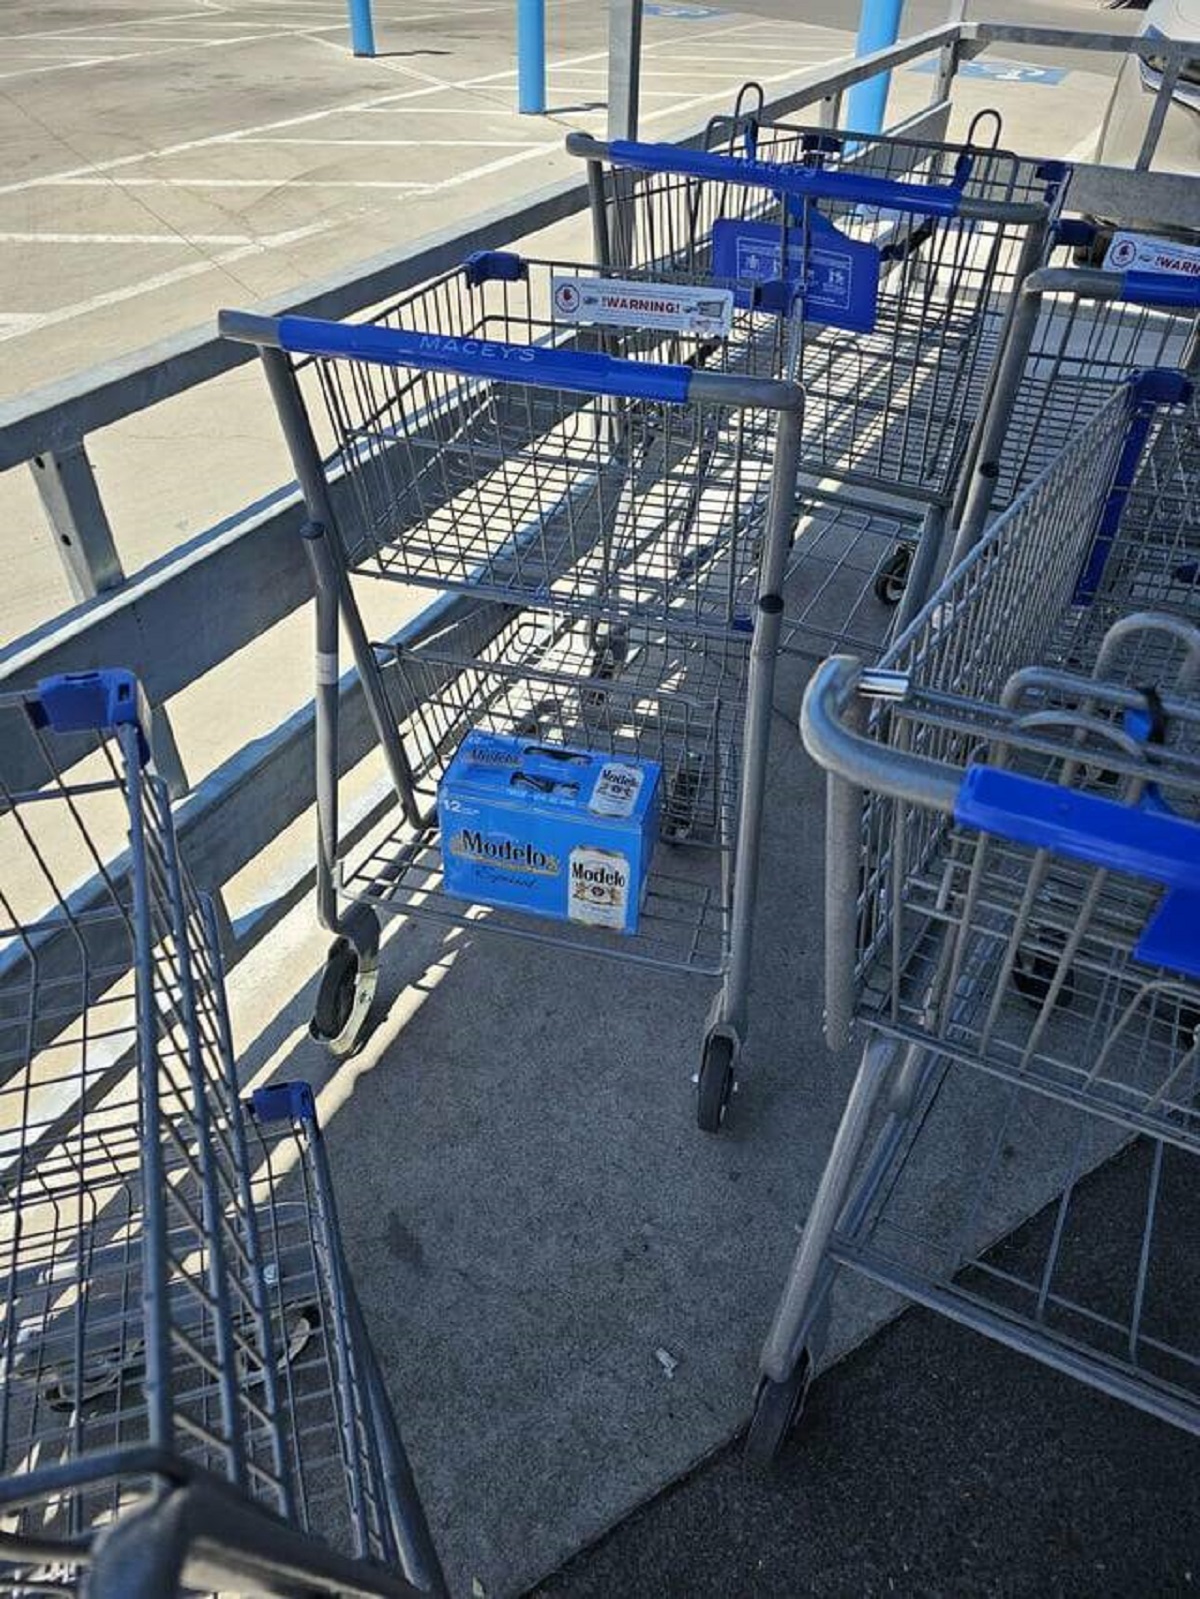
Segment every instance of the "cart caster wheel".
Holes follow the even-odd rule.
[[[754,1410],[744,1446],[747,1460],[756,1468],[766,1470],[776,1463],[785,1444],[798,1425],[802,1415],[812,1376],[812,1360],[806,1348],[801,1354],[788,1378],[783,1382],[777,1383],[765,1377],[761,1378],[755,1396]]]
[[[914,549],[911,544],[901,544],[896,548],[879,569],[874,579],[873,592],[880,602],[889,606],[897,606],[903,596],[913,561]]]
[[[701,1131],[715,1134],[721,1130],[733,1091],[735,1048],[733,1038],[720,1032],[710,1037],[706,1042],[697,1083],[697,1124]]]
[[[378,982],[378,924],[369,912],[366,917],[334,941],[327,956],[310,1025],[311,1035],[325,1044],[336,1058],[350,1056],[360,1044]]]

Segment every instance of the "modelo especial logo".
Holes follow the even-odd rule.
[[[509,869],[534,875],[557,876],[561,868],[557,857],[528,842],[523,842],[509,838],[491,839],[479,830],[464,828],[451,839],[450,849],[455,856],[481,864],[500,865]]]

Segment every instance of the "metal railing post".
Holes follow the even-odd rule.
[[[636,140],[638,132],[640,75],[643,0],[609,0],[608,124],[607,135],[609,140]]]
[[[856,50],[858,57],[868,56],[895,43],[898,36],[903,0],[862,0]],[[891,74],[885,71],[851,88],[848,107],[848,122],[852,130],[878,134],[883,128]]]
[[[44,451],[28,463],[75,601],[84,602],[121,586],[126,576],[85,444],[81,439],[56,450]],[[168,785],[172,798],[181,798],[190,787],[165,709],[152,703],[150,737],[156,767]]]

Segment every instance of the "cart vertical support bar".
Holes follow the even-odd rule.
[[[314,1239],[318,1270],[324,1268],[325,1288],[334,1320],[332,1357],[336,1369],[339,1392],[335,1405],[341,1437],[342,1463],[354,1516],[355,1555],[360,1559],[369,1559],[365,1528],[363,1463],[359,1446],[359,1424],[352,1397],[356,1391],[352,1336],[345,1303],[344,1278],[338,1246],[339,1235],[335,1202],[314,1108],[297,1127],[304,1159],[310,1173],[306,1186],[314,1212]]]
[[[952,529],[960,529],[973,490],[980,496],[972,513],[973,532],[969,543],[955,543],[953,556],[944,571],[978,540],[994,493],[996,476],[993,471],[976,489],[975,472],[981,460],[998,464],[1040,314],[1041,294],[1034,292],[1035,306],[1027,306],[1027,283],[1044,258],[1051,220],[1048,215],[1028,229],[1013,275],[1013,293],[1001,324],[995,355],[981,396],[955,487],[950,519]]]
[[[372,14],[372,0],[348,0],[352,50],[356,57],[374,57],[376,53]]]
[[[846,780],[830,769],[827,774],[826,810],[825,933],[825,1034],[829,1049],[842,1049],[849,1039],[854,1010],[854,980],[858,943],[859,901],[864,888],[859,878],[862,855],[863,788]],[[846,706],[843,720],[856,731],[861,731],[867,717],[867,703],[857,696]]]
[[[1015,308],[1001,346],[995,377],[980,417],[978,441],[964,465],[961,494],[964,503],[960,514],[952,515],[956,524],[948,568],[952,568],[969,553],[983,533],[999,474],[999,461],[1037,325],[1042,294],[1024,289],[1018,291]]]
[[[636,140],[638,133],[643,0],[609,0],[608,123],[608,140]]]
[[[264,1273],[264,1261],[250,1174],[251,1170],[244,1118],[239,1098],[237,1062],[230,1022],[216,902],[206,895],[200,901],[205,924],[225,1093],[229,1109],[228,1135],[234,1150],[238,1201],[245,1252],[250,1264],[250,1293],[255,1315],[257,1344],[262,1353],[263,1409],[274,1418],[281,1414],[276,1354]],[[272,1471],[279,1485],[280,1513],[288,1520],[295,1519],[296,1509],[290,1457],[276,1428],[270,1429]]]
[[[832,1234],[845,1204],[878,1097],[898,1047],[893,1040],[875,1038],[866,1046],[785,1286],[761,1354],[760,1371],[772,1381],[780,1384],[790,1377],[796,1357],[796,1341],[807,1320]]]
[[[1174,98],[1183,61],[1179,46],[1176,45],[1170,56],[1160,82],[1139,152],[1135,162],[1135,171],[1148,171],[1156,151],[1168,110]]]
[[[586,166],[595,259],[600,268],[612,268],[612,258],[603,166],[599,161],[588,159]],[[613,177],[615,193],[616,172]]]
[[[773,704],[772,694],[783,612],[781,589],[792,527],[794,488],[799,465],[802,403],[779,413],[775,453],[747,686],[741,791],[734,872],[734,899],[730,921],[730,962],[719,1001],[719,1024],[732,1030],[739,1043],[745,1030],[751,963],[751,952]]]
[[[237,1385],[239,1359],[225,1258],[224,1201],[220,1187],[199,1029],[192,949],[176,839],[165,797],[162,802],[165,814],[159,818],[180,1002],[185,1027],[187,1072],[192,1103],[188,1110],[196,1131],[193,1157],[203,1196],[202,1209],[208,1289],[214,1312],[214,1330],[219,1360],[217,1384],[225,1433],[226,1476],[241,1489],[247,1488],[246,1448]]]
[[[315,785],[318,835],[316,897],[319,924],[330,931],[338,931],[338,917],[335,880],[338,840],[339,646],[337,578],[325,531],[319,523],[307,522],[301,533],[313,578],[315,599],[315,679],[314,702]]]
[[[868,56],[895,43],[898,35],[904,0],[862,0],[856,50],[857,57]],[[890,71],[884,71],[865,81],[852,86],[849,97],[848,117],[850,129],[867,133],[879,133],[883,128],[890,83]]]
[[[947,512],[945,505],[935,504],[927,507],[923,515],[915,552],[896,614],[891,637],[898,637],[921,608],[933,583],[943,549]]]
[[[543,115],[546,110],[546,61],[545,0],[517,0],[518,102],[518,113],[525,115]]]
[[[166,1324],[168,1237],[164,1203],[165,1174],[160,1129],[158,1019],[154,982],[153,925],[148,870],[139,733],[136,726],[124,723],[115,730],[125,759],[130,848],[131,907],[134,933],[134,946],[139,1108],[145,1135],[141,1140],[140,1162],[143,1191],[142,1249],[143,1255],[142,1301],[146,1373],[144,1381],[148,1442],[167,1450],[174,1446],[170,1340]]]
[[[408,820],[419,824],[420,814],[412,773],[389,705],[379,665],[368,640],[339,555],[334,552],[328,535],[323,544],[336,571],[339,603],[373,725],[382,748],[389,773]],[[332,535],[336,529],[321,459],[294,372],[285,353],[270,347],[260,349],[269,387],[279,415],[289,451],[311,519]]]

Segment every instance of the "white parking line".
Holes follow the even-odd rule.
[[[563,147],[557,140],[530,147],[439,180],[428,181],[339,179],[281,179],[277,176],[236,178],[195,176],[191,177],[127,177],[123,175],[118,179],[99,177],[71,177],[56,180],[56,186],[117,188],[160,187],[197,190],[212,189],[246,189],[395,190],[433,195],[465,184],[549,152],[560,153]]]
[[[437,86],[423,86],[415,89],[392,91],[361,100],[215,134],[71,168],[0,185],[0,194],[19,192],[40,187],[55,186],[66,178],[87,177],[194,150],[211,148],[235,142],[244,135],[272,132],[276,129],[310,124],[331,116],[356,113],[376,105],[424,96],[437,92]]]
[[[236,140],[237,146],[286,146],[334,148],[487,148],[542,149],[550,147],[545,140],[513,139],[453,139],[389,138],[373,139],[369,138],[265,137],[247,137]]]
[[[272,247],[272,236],[267,235],[260,238],[250,234],[140,233],[90,233],[21,231],[0,231],[0,244],[105,245],[166,245],[187,247],[205,245],[260,245],[266,248]]]
[[[139,281],[44,313],[23,313],[0,323],[0,341],[23,336],[144,295],[279,247],[286,247],[325,231],[333,225],[331,221],[326,220],[268,237]]]
[[[418,106],[406,104],[370,107],[360,114],[375,116],[469,116],[477,118],[482,114],[488,114],[488,109],[478,99],[474,103],[455,105]],[[490,114],[500,117],[508,117],[512,112],[492,107]]]
[[[211,189],[322,189],[400,190],[422,193],[427,192],[431,186],[423,182],[395,180],[317,180],[273,177],[237,178],[213,177],[128,177],[123,175],[118,179],[103,177],[69,177],[55,180],[55,186],[72,188],[87,187],[113,189],[166,187],[194,190]]]
[[[201,43],[190,41],[181,45],[167,45],[160,49],[151,49],[96,56],[0,73],[0,82],[131,60],[158,58],[188,50],[198,51],[265,41],[276,41],[285,37],[309,37],[311,33],[335,31],[345,25],[341,24],[326,24],[307,33],[299,30],[277,33],[263,33],[247,37],[208,40]]]
[[[215,14],[211,9],[202,9],[170,14],[161,18],[132,18],[125,22],[117,21],[107,25],[112,28],[165,25],[171,22],[194,18],[213,20]],[[81,31],[86,32],[93,24],[84,22],[52,30],[39,30],[5,36],[5,42],[12,42],[25,38],[44,38],[69,36]]]

